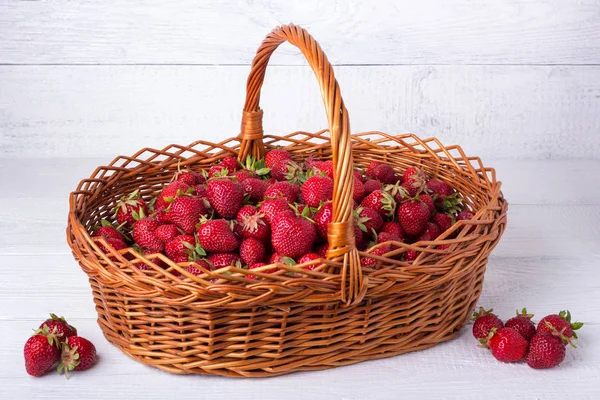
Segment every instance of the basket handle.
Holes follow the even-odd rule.
[[[264,156],[263,133],[262,123],[263,111],[259,108],[260,93],[270,56],[281,43],[287,41],[298,48],[306,58],[319,83],[328,120],[334,170],[333,211],[332,223],[328,227],[328,239],[330,247],[327,259],[343,260],[343,267],[341,271],[341,301],[350,306],[361,301],[367,289],[367,278],[363,278],[358,251],[355,244],[353,213],[353,170],[352,147],[348,114],[341,96],[341,92],[332,67],[320,46],[308,32],[302,28],[291,24],[278,27],[268,34],[258,49],[253,61],[247,83],[246,99],[242,117],[240,138],[241,144],[238,158],[243,161],[248,154],[258,159]]]

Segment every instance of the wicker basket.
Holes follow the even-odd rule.
[[[487,258],[505,230],[507,206],[492,168],[484,168],[479,158],[466,157],[459,146],[444,147],[436,138],[422,140],[411,134],[393,136],[376,131],[350,135],[349,120],[333,70],[317,42],[304,29],[292,25],[276,28],[261,44],[251,66],[240,135],[217,144],[199,141],[187,146],[171,145],[161,150],[144,149],[129,157],[118,157],[107,166],[100,167],[71,194],[67,238],[74,255],[89,278],[101,328],[108,341],[139,362],[178,374],[198,373],[242,377],[272,376],[303,370],[320,370],[424,349],[454,337],[465,324],[480,295]],[[329,228],[330,251],[327,258],[296,266],[277,264],[278,273],[267,273],[274,265],[252,271],[260,280],[245,279],[246,270],[228,267],[194,276],[186,272],[186,264],[176,264],[161,254],[145,256],[131,248],[115,251],[102,239],[90,237],[91,228],[103,218],[108,218],[119,197],[139,188],[145,199],[157,194],[179,165],[198,171],[231,154],[243,160],[248,154],[258,157],[274,147],[284,147],[299,161],[311,155],[334,160],[333,222]],[[361,252],[355,248],[352,222],[353,164],[365,167],[373,160],[391,164],[398,172],[417,164],[430,175],[452,184],[476,213],[474,220],[458,222],[464,226],[457,237],[448,240],[449,230],[434,242],[396,243],[397,248],[384,256],[370,255],[374,248]],[[330,129],[314,133],[298,132],[285,136],[263,135],[259,98],[267,64],[273,51],[286,40],[301,50],[319,81]],[[416,249],[420,255],[411,263],[400,261],[398,255]],[[376,267],[361,268],[359,257],[372,257],[378,260]],[[134,264],[145,263],[151,270],[143,271]],[[315,270],[303,269],[309,264],[319,264]],[[443,250],[436,248],[441,244],[451,244]],[[110,248],[106,255],[99,246]],[[156,265],[159,258],[167,267]]]

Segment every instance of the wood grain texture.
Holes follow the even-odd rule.
[[[600,336],[600,254],[596,246],[600,240],[599,187],[593,179],[600,174],[599,161],[494,161],[511,205],[507,231],[489,261],[480,304],[492,307],[504,318],[511,316],[515,309],[526,306],[537,315],[535,319],[568,307],[578,320],[585,322],[577,349],[569,349],[566,361],[557,370],[535,371],[522,364],[503,364],[496,361],[485,350],[477,348],[468,325],[456,339],[428,350],[326,371],[294,374],[277,378],[235,381],[218,377],[176,376],[167,374],[132,361],[106,341],[95,321],[96,316],[86,277],[72,258],[64,239],[67,194],[78,180],[102,161],[78,159],[28,159],[16,175],[11,160],[0,160],[0,183],[14,187],[14,192],[0,191],[0,330],[3,334],[0,349],[4,362],[0,364],[0,398],[97,399],[113,398],[148,399],[170,397],[176,387],[177,397],[183,399],[201,396],[217,399],[297,399],[301,398],[363,400],[434,397],[438,398],[489,399],[523,398],[564,399],[567,393],[582,399],[596,399],[600,394],[600,342],[594,338]],[[33,328],[51,311],[63,314],[88,338],[97,345],[100,362],[90,371],[72,376],[68,381],[55,374],[39,379],[28,377],[23,370],[22,346]],[[557,186],[572,192],[571,196],[555,194]],[[582,185],[585,171],[593,184]]]
[[[23,64],[249,64],[260,40],[276,25],[292,22],[307,28],[321,43],[333,64],[600,64],[600,4],[594,0],[549,0],[532,2],[493,0],[484,3],[470,0],[430,0],[419,2],[382,1],[378,2],[309,0],[300,2],[261,0],[192,1],[115,1],[111,2],[79,1],[30,2],[9,0],[0,3],[0,63]],[[303,64],[303,60],[288,53],[279,53],[274,61],[278,64]]]
[[[422,137],[436,136],[445,144],[460,143],[468,154],[485,157],[519,159],[600,158],[600,67],[462,66],[393,66],[363,67],[350,66],[335,68],[349,113],[352,131],[379,130],[390,133],[413,131]],[[187,144],[198,139],[218,141],[238,134],[248,67],[156,66],[120,66],[38,67],[0,66],[0,146],[4,157],[112,157],[118,154],[131,154],[145,146],[160,148],[169,143]],[[262,96],[265,131],[284,134],[296,130],[316,131],[327,125],[314,76],[308,68],[286,67],[269,67]]]

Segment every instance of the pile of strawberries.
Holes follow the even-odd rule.
[[[92,236],[102,236],[116,251],[131,246],[143,254],[163,253],[176,263],[188,263],[187,272],[193,275],[231,265],[253,269],[276,263],[292,265],[305,263],[325,257],[329,247],[327,235],[332,218],[333,165],[331,160],[322,160],[311,157],[300,163],[293,160],[288,151],[276,149],[267,153],[264,159],[256,160],[250,157],[242,164],[232,157],[226,157],[219,164],[201,172],[179,170],[157,196],[147,201],[136,191],[120,199],[114,210],[116,225],[104,220]],[[382,255],[394,249],[394,242],[410,243],[433,240],[449,229],[448,239],[457,235],[454,222],[473,218],[473,212],[463,206],[460,196],[448,183],[429,177],[419,168],[411,167],[400,173],[388,165],[373,161],[366,170],[354,169],[354,232],[356,245],[360,251],[383,242],[371,254]],[[418,255],[415,250],[402,253],[397,258],[412,262]],[[376,266],[379,260],[364,256],[360,261],[364,267]],[[263,267],[259,272],[270,273],[277,269]],[[305,268],[314,268],[319,262],[311,262]],[[152,269],[143,263],[138,263],[140,269]],[[246,277],[255,280],[254,274]]]
[[[64,317],[58,317],[54,314],[50,314],[50,318],[43,322],[25,344],[24,349],[25,367],[28,374],[39,378],[58,363],[58,373],[64,372],[66,377],[70,371],[80,371],[88,369],[93,365],[96,359],[96,348],[89,340],[79,336],[76,328],[68,324]]]
[[[473,336],[481,342],[480,346],[490,349],[493,356],[498,360],[504,362],[516,362],[525,360],[528,365],[535,369],[551,368],[559,365],[565,359],[567,343],[576,348],[572,340],[577,338],[576,331],[584,325],[580,322],[571,322],[571,315],[569,311],[562,311],[557,314],[547,315],[539,321],[536,328],[535,324],[531,321],[533,314],[528,314],[526,309],[504,322],[489,310],[480,307],[479,311],[474,312]]]

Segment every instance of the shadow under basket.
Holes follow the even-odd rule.
[[[436,138],[422,140],[411,134],[393,136],[378,131],[351,135],[346,111],[331,65],[315,40],[304,29],[290,25],[276,28],[259,47],[250,72],[240,135],[217,144],[199,141],[187,146],[171,145],[162,150],[144,149],[130,157],[118,157],[107,166],[100,167],[71,194],[67,239],[77,261],[89,277],[100,326],[107,340],[131,357],[147,365],[180,374],[209,374],[236,377],[265,377],[305,370],[320,370],[424,349],[454,337],[468,320],[481,292],[487,258],[505,230],[507,207],[493,169],[485,168],[478,157],[466,157],[459,146],[444,147]],[[310,156],[334,160],[333,222],[329,227],[330,250],[326,258],[295,266],[275,264],[252,270],[257,279],[246,279],[247,270],[231,266],[193,276],[185,270],[188,263],[176,264],[161,254],[143,255],[131,247],[116,251],[101,238],[91,238],[90,231],[103,218],[111,219],[111,211],[121,197],[137,189],[146,200],[158,194],[179,166],[198,171],[205,170],[229,155],[244,160],[248,154],[259,158],[272,148],[284,148],[299,162]],[[379,245],[360,252],[354,244],[352,207],[353,167],[366,168],[373,159],[390,165],[400,173],[410,166],[419,166],[430,176],[451,184],[476,215],[472,220],[458,222],[459,234],[449,240],[450,229],[434,241],[422,241],[412,244],[393,242],[395,249],[381,256],[370,254]],[[285,40],[300,48],[319,81],[330,128],[316,133],[297,132],[283,137],[263,134],[259,96],[270,54]],[[401,255],[411,249],[419,254],[413,262],[402,261]],[[374,267],[360,267],[361,256],[378,260]],[[318,266],[311,271],[304,268],[312,263]]]

